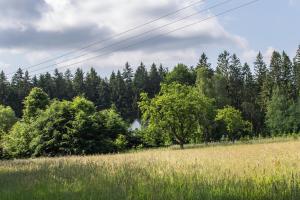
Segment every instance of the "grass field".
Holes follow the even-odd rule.
[[[115,155],[83,157],[76,157],[6,161],[0,162],[0,199],[22,199],[35,200],[49,199],[53,200],[60,199],[149,199],[157,200],[174,199],[217,199],[224,200],[245,199],[277,200],[300,199],[300,141],[283,141],[275,143],[243,144],[227,146],[215,145],[208,147],[193,148],[184,150],[162,149]]]

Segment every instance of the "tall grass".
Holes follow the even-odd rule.
[[[243,144],[227,146],[220,146],[214,145],[206,148],[179,150],[165,149],[115,155],[110,155],[83,157],[48,158],[25,160],[3,161],[0,164],[0,199],[26,199],[30,200],[55,199],[149,199],[157,200],[174,199],[220,199],[224,200],[246,199],[260,200],[272,199],[277,200],[300,199],[300,141],[284,141],[279,143],[253,144]]]

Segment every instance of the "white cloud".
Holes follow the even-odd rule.
[[[42,5],[48,9],[36,9],[35,12],[40,11],[44,11],[39,13],[35,13],[35,17],[30,17],[28,13],[20,16],[28,16],[29,20],[13,18],[14,26],[4,25],[0,28],[0,48],[5,49],[24,49],[33,52],[25,54],[29,64],[33,64],[42,60],[56,51],[58,52],[67,51],[91,42],[97,40],[101,40],[140,24],[150,21],[164,14],[174,11],[188,4],[186,0],[162,0],[158,1],[148,0],[112,0],[108,1],[90,0],[44,0]],[[230,33],[222,26],[216,17],[181,31],[175,32],[157,39],[144,43],[138,44],[131,48],[127,48],[114,54],[101,57],[93,61],[85,62],[85,66],[90,65],[97,65],[100,69],[104,67],[110,67],[123,65],[126,61],[136,64],[143,60],[145,62],[162,62],[171,65],[178,62],[184,62],[188,63],[195,62],[198,58],[197,51],[200,47],[205,50],[219,46],[228,46],[239,50],[243,52],[243,56],[246,60],[250,60],[256,51],[250,49],[246,39],[240,36]],[[151,30],[185,16],[203,9],[208,4],[203,4],[196,7],[192,7],[174,16],[165,18],[142,29],[127,35],[128,36],[142,32],[146,30]],[[145,38],[152,37],[201,20],[213,15],[214,9],[184,20],[180,22],[148,34]],[[127,40],[119,47],[125,47],[135,41]],[[122,37],[112,40],[110,43],[116,42],[127,37]],[[29,12],[31,8],[27,5],[26,9],[20,11]],[[76,60],[65,64],[75,63]],[[139,40],[143,40],[142,36]]]

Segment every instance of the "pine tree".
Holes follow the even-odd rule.
[[[162,81],[164,80],[168,72],[168,70],[162,66],[162,65],[161,63],[158,69],[158,72],[160,77]]]
[[[133,76],[134,76],[133,71],[129,63],[126,63],[122,75],[123,79],[125,83],[126,91],[125,95],[126,97],[124,101],[125,101],[125,108],[126,106],[125,112],[124,114],[129,121],[133,121],[136,118],[133,107],[134,95]]]
[[[229,79],[229,72],[230,62],[229,64],[230,60],[230,54],[226,51],[225,51],[219,55],[218,60],[216,71],[220,74],[222,74],[228,81]]]
[[[300,44],[296,53],[296,55],[294,59],[293,68],[294,78],[295,88],[297,96],[299,97],[300,91]]]
[[[38,81],[38,87],[42,89],[45,93],[46,92],[51,99],[54,98],[55,98],[55,85],[52,77],[50,73],[48,72],[45,74],[41,74]]]
[[[241,109],[242,97],[242,87],[241,87],[243,84],[242,67],[241,63],[238,57],[234,54],[233,54],[230,59],[229,70],[229,78],[228,87],[229,97],[231,98],[231,102],[234,107],[239,109],[240,107]]]
[[[270,74],[271,78],[273,81],[273,86],[274,88],[275,84],[280,86],[281,88],[282,82],[282,59],[280,53],[279,53],[276,51],[274,51],[271,58],[270,67]]]
[[[293,65],[288,55],[284,52],[282,54],[282,75],[281,79],[282,83],[282,89],[284,89],[285,95],[290,99],[296,99],[296,93],[294,85],[295,85],[293,79],[294,81],[293,69]]]
[[[259,112],[258,112],[255,104],[256,92],[254,80],[250,67],[246,62],[243,66],[242,71],[243,80],[242,95],[242,102],[241,106],[243,115],[245,119],[251,122],[254,127],[255,132],[258,133],[258,130],[261,129],[261,125],[260,120],[256,120],[258,119]]]
[[[107,79],[102,79],[100,82],[98,90],[99,90],[99,98],[96,104],[98,110],[102,110],[107,109],[111,107],[111,101],[110,92],[110,88],[109,83]]]
[[[153,63],[150,70],[149,75],[149,95],[151,98],[155,96],[160,90],[160,84],[162,81],[162,80],[160,76],[157,68],[155,64]]]
[[[113,73],[111,77],[111,92],[112,96],[111,97],[112,103],[116,106],[117,110],[121,115],[121,116],[125,118],[129,116],[128,112],[130,112],[130,108],[128,108],[127,101],[126,90],[126,86],[123,78],[120,71],[118,71],[116,76],[114,73]]]
[[[73,76],[70,70],[68,68],[64,74],[65,86],[66,84],[65,89],[66,92],[65,97],[68,101],[69,100],[73,99],[75,97],[73,85]]]
[[[98,100],[99,96],[99,87],[101,80],[94,68],[91,68],[89,72],[87,74],[85,80],[85,92],[86,98],[93,102],[96,102]]]
[[[135,91],[135,92],[138,96],[142,91],[144,92],[148,92],[148,85],[149,79],[147,70],[144,64],[142,62],[139,67],[137,69],[135,73],[133,82]]]
[[[261,53],[260,51],[256,58],[256,61],[254,63],[254,70],[255,74],[254,78],[257,86],[257,93],[260,93],[262,89],[264,83],[266,79],[267,73],[267,66],[264,61]]]
[[[84,75],[83,71],[79,68],[78,68],[75,73],[73,81],[73,85],[75,97],[76,96],[84,95],[85,93],[85,88]]]
[[[55,68],[53,80],[54,84],[54,88],[53,92],[54,92],[53,96],[58,99],[60,100],[65,99],[66,99],[67,96],[66,85],[64,78],[63,73],[60,72],[56,69]]]
[[[10,85],[8,81],[4,72],[2,71],[1,70],[0,77],[0,105],[8,105],[9,101],[8,103],[10,90]]]
[[[10,93],[9,100],[11,102],[10,105],[16,113],[17,118],[18,117],[21,117],[22,113],[22,102],[26,95],[25,96],[24,87],[24,74],[21,68],[19,68],[15,74],[13,76],[11,82],[12,93]]]
[[[212,63],[208,63],[208,58],[205,53],[202,53],[202,54],[197,65],[196,70],[198,70],[200,68],[204,68],[208,69],[212,71],[211,64]]]
[[[206,55],[203,53],[200,58],[196,68],[197,77],[196,81],[196,85],[201,93],[211,98],[214,98],[215,94],[214,96],[213,80],[214,72],[212,68],[210,63],[208,63],[208,59]]]
[[[288,127],[289,122],[288,122],[290,114],[289,112],[289,108],[292,103],[284,93],[279,87],[275,87],[273,91],[273,94],[271,100],[269,101],[267,105],[266,122],[267,126],[272,134],[278,134],[289,133],[291,127]]]

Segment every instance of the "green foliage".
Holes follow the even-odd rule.
[[[12,128],[10,132],[3,137],[3,144],[4,154],[6,154],[14,158],[29,157],[32,153],[32,149],[30,145],[30,144],[32,140],[35,136],[33,131],[33,127],[29,124],[22,122],[17,122]]]
[[[47,107],[50,103],[49,97],[48,96],[42,89],[38,88],[33,88],[29,94],[25,99],[24,104],[23,117],[25,121],[29,121],[39,115],[39,113]]]
[[[3,153],[3,141],[2,141],[5,136],[10,130],[16,122],[17,120],[16,115],[15,117],[15,112],[9,107],[7,107],[0,105],[0,159],[4,156]]]
[[[6,107],[2,105],[0,105],[0,132],[5,133],[7,133],[11,128],[17,120],[17,119],[14,112],[10,107]],[[0,138],[1,140],[1,136],[0,134]]]
[[[287,96],[278,88],[276,88],[273,95],[271,100],[269,101],[267,106],[266,121],[267,126],[272,134],[275,135],[286,133],[300,132],[300,104],[299,100],[295,103],[291,100],[289,100]]]
[[[141,101],[139,104],[141,110],[143,114],[143,122],[151,129],[162,131],[161,134],[166,134],[180,144],[181,148],[183,148],[184,143],[188,142],[192,135],[201,130],[206,134],[209,128],[209,115],[212,111],[212,100],[198,93],[193,87],[179,84],[177,82],[170,85],[163,85],[160,94],[154,98],[150,100],[145,92],[141,96]]]
[[[4,149],[10,156],[15,157],[42,156],[73,155],[80,155],[96,153],[106,153],[121,150],[124,146],[113,142],[117,139],[118,135],[125,135],[128,133],[126,124],[118,114],[113,109],[97,112],[93,103],[82,97],[76,97],[72,102],[68,101],[53,101],[50,106],[43,111],[40,111],[38,116],[32,119],[30,123],[24,122],[17,123],[9,134],[4,139]],[[122,142],[126,145],[126,140]]]
[[[178,64],[170,73],[168,73],[165,79],[165,83],[170,84],[174,82],[187,85],[191,85],[195,84],[195,78],[196,80],[195,74],[193,70],[188,68],[186,65],[182,64]]]
[[[252,125],[250,122],[246,121],[243,120],[242,115],[240,111],[232,107],[228,106],[223,109],[219,109],[216,116],[215,120],[224,123],[226,127],[227,133],[228,138],[232,141],[234,141],[240,137],[241,137],[243,132],[247,132],[251,133],[252,129]]]

